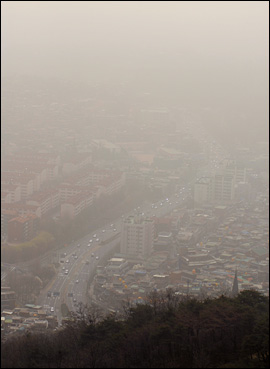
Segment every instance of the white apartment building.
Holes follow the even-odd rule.
[[[235,160],[225,159],[221,162],[220,173],[218,174],[222,174],[225,176],[231,176],[235,177],[235,184],[239,183],[240,182],[246,182],[246,168],[238,164]]]
[[[235,176],[229,175],[221,175],[217,174],[214,176],[213,185],[213,195],[212,197],[214,201],[219,202],[226,203],[231,201],[234,199],[235,191]]]
[[[235,196],[235,176],[229,175],[217,174],[212,177],[204,177],[199,179],[194,185],[194,201],[195,205],[199,206],[205,204],[213,202],[220,203],[227,203],[233,200]]]
[[[5,185],[1,185],[1,202],[8,203],[13,203],[17,202],[21,200],[21,188],[19,184],[3,184]]]
[[[142,216],[131,216],[124,220],[122,225],[121,240],[121,253],[137,256],[149,256],[153,252],[154,234],[154,223],[152,219],[142,217]]]
[[[118,192],[125,184],[125,174],[123,173],[118,177],[109,177],[104,179],[104,180],[97,184],[97,186],[101,188],[103,194],[108,195],[113,195],[113,194]]]
[[[194,200],[195,204],[201,205],[207,203],[209,203],[211,201],[212,193],[212,179],[209,177],[203,177],[201,178],[195,182],[194,187]]]
[[[62,204],[61,205],[61,218],[65,218],[66,217],[70,219],[74,219],[77,216],[85,209],[91,206],[93,202],[94,197],[92,192],[87,193],[89,194],[84,193],[80,193],[71,197]]]
[[[43,192],[34,194],[31,198],[26,201],[26,204],[30,205],[34,205],[40,207],[41,211],[41,216],[45,215],[45,214],[51,210],[56,208],[59,204],[60,202],[60,198],[59,191],[55,190],[57,191],[52,190],[52,191]]]

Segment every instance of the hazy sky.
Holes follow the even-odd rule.
[[[31,73],[69,77],[76,80],[95,74],[109,77],[114,70],[124,68],[128,70],[153,67],[164,70],[177,67],[183,72],[192,72],[202,68],[222,70],[222,68],[246,69],[251,68],[265,68],[268,64],[268,1],[231,1],[175,2],[97,1],[8,1],[1,2],[2,14],[2,72]]]
[[[128,81],[135,88],[160,94],[169,99],[174,98],[177,103],[185,102],[191,106],[218,107],[230,113],[230,118],[222,118],[232,126],[237,123],[237,118],[233,118],[235,110],[245,116],[240,128],[252,125],[253,132],[259,130],[264,137],[268,127],[269,47],[269,9],[268,1],[177,1],[170,2],[158,1],[108,1],[7,1],[1,3],[2,30],[1,34],[2,68],[2,75],[27,74],[36,76],[65,78],[74,81]]]

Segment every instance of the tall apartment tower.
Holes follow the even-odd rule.
[[[195,182],[194,187],[194,203],[197,205],[202,205],[211,202],[212,198],[212,187],[213,183],[212,178],[208,177],[202,177]]]
[[[121,253],[137,256],[148,256],[152,253],[153,249],[154,237],[154,223],[151,219],[140,216],[130,216],[123,221],[121,237]]]
[[[214,184],[213,189],[214,187],[213,195],[213,199],[214,201],[227,203],[234,199],[235,185],[235,177],[231,175],[222,175],[216,174],[214,177]]]
[[[224,159],[221,164],[221,171],[224,176],[232,176],[235,178],[235,182],[236,184],[240,182],[246,182],[246,168],[242,165],[238,163],[234,160],[228,159]]]

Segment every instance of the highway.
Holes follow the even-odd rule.
[[[161,217],[170,212],[174,209],[181,206],[189,193],[191,183],[189,183],[176,194],[167,198],[160,200],[155,203],[145,203],[132,211],[123,215],[110,224],[91,233],[61,250],[59,254],[65,256],[60,259],[60,269],[57,276],[51,284],[38,298],[37,304],[42,305],[46,311],[57,315],[58,323],[61,323],[62,318],[61,309],[61,304],[65,302],[70,311],[76,311],[78,302],[85,304],[87,303],[87,284],[90,278],[93,277],[97,266],[101,260],[119,244],[120,240],[120,235],[123,218],[131,215],[154,216]],[[105,245],[103,241],[108,241]]]

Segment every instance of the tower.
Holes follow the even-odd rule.
[[[127,254],[139,256],[149,256],[153,252],[154,230],[154,223],[152,219],[146,218],[139,216],[129,216],[123,223],[121,237],[121,252]]]

